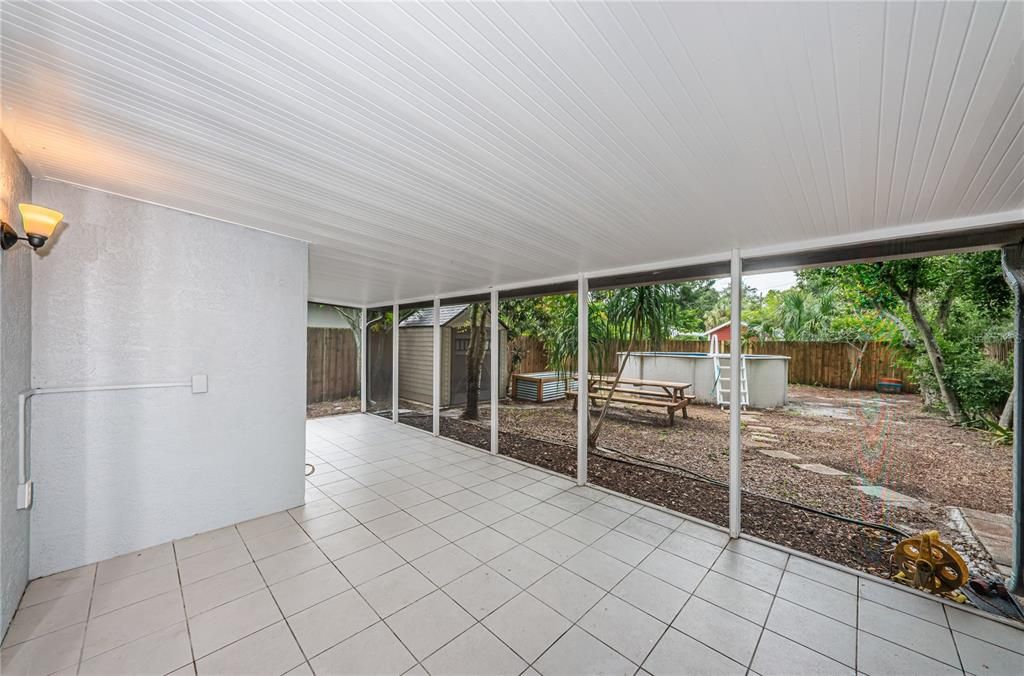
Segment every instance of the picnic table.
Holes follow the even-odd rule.
[[[692,383],[647,379],[621,377],[616,385],[614,376],[593,374],[588,377],[588,399],[593,407],[602,404],[606,400],[665,409],[668,415],[670,426],[674,424],[675,413],[681,410],[683,418],[687,417],[686,406],[696,395],[686,394],[686,390],[692,387]],[[566,390],[566,396],[573,400],[573,411],[578,408],[578,395],[577,391]],[[570,377],[578,382],[578,375],[574,374]]]

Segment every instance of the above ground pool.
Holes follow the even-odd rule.
[[[621,351],[618,355],[619,363],[626,359],[623,377],[653,380],[660,380],[691,383],[693,387],[687,392],[696,396],[696,403],[716,404],[714,356],[706,353],[686,352],[637,352],[628,354]],[[757,355],[749,354],[743,356],[747,373],[749,406],[755,408],[771,408],[784,406],[787,402],[787,392],[789,357],[777,355]],[[730,361],[729,355],[722,355],[718,358],[723,366],[728,366]]]

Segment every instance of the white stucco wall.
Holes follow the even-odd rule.
[[[193,395],[187,388],[39,396],[32,405],[32,477],[35,482],[35,503],[32,509],[31,577],[40,576],[297,505],[303,500],[307,251],[305,243],[57,182],[35,181],[34,201],[65,212],[66,225],[47,257],[34,264],[32,383],[34,387],[182,381],[194,374],[208,374],[209,393]]]
[[[0,637],[4,634],[22,595],[29,574],[29,513],[16,510],[18,393],[29,387],[31,354],[31,250],[22,243],[0,255]],[[31,202],[31,176],[14,152],[5,136],[0,133],[0,218],[22,233],[21,219],[17,207],[18,202]]]

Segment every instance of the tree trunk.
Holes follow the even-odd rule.
[[[462,416],[463,419],[475,420],[479,419],[479,397],[482,367],[485,350],[486,338],[484,334],[487,314],[480,305],[474,305],[471,312],[470,329],[470,341],[466,356],[467,362],[467,389],[466,406]]]
[[[931,328],[921,312],[916,300],[916,291],[912,290],[905,294],[901,294],[916,327],[921,335],[925,348],[937,382],[939,393],[954,424],[961,424],[965,420],[958,397],[948,386],[944,377],[944,360]]]
[[[1012,428],[1014,425],[1013,415],[1015,396],[1015,389],[1012,389],[1007,399],[1002,412],[997,423],[1002,427],[1008,429]]]
[[[591,429],[588,435],[588,448],[596,448],[598,438],[615,389],[619,383],[626,364],[637,341],[637,334],[636,327],[638,322],[634,321],[634,329],[631,334],[625,357],[619,365],[612,386],[612,391],[609,391],[600,412],[597,421]],[[589,383],[583,383],[583,379],[586,375],[580,374],[580,382],[582,387],[587,387]]]
[[[862,363],[863,355],[867,348],[869,342],[866,342],[860,347],[851,342],[847,342],[848,346],[853,349],[855,353],[851,362],[851,375],[848,384],[848,390],[852,390],[852,386],[861,367]]]

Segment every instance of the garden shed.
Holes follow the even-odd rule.
[[[432,307],[418,309],[399,323],[399,361],[401,365],[399,379],[399,395],[402,400],[430,403],[432,390],[432,356],[434,311]],[[467,354],[470,336],[471,304],[458,304],[440,307],[441,345],[441,408],[465,404],[467,387]],[[508,378],[507,357],[507,328],[499,324],[499,363],[501,367],[499,375],[499,391],[505,393]],[[488,345],[483,360],[481,376],[480,402],[490,401],[490,346]]]

